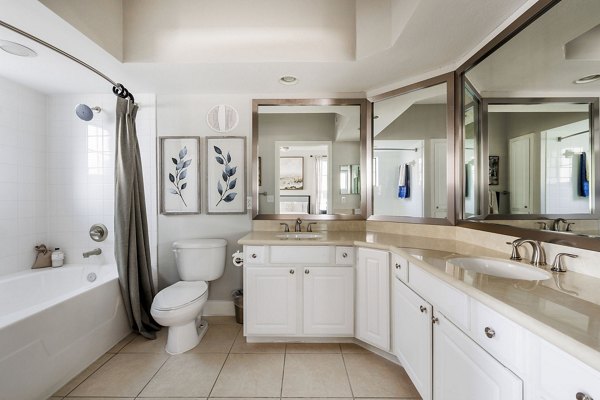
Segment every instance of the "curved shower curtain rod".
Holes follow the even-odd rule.
[[[133,102],[135,101],[133,95],[125,87],[125,86],[112,80],[106,75],[95,68],[70,54],[51,44],[12,25],[0,20],[0,26],[4,27],[10,30],[36,42],[68,58],[86,68],[110,83],[113,85],[112,92],[117,96],[123,98],[128,98]]]

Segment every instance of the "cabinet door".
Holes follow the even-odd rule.
[[[297,284],[297,268],[275,267],[250,267],[245,270],[246,287],[245,294],[245,312],[246,334],[266,334],[273,335],[296,334]]]
[[[434,352],[433,363],[434,367],[433,372],[434,380],[433,395],[435,400],[519,400],[523,399],[522,381],[474,342],[450,322],[437,312],[435,316],[439,321],[434,324],[433,335],[433,344]]]
[[[356,337],[385,351],[390,351],[390,285],[389,253],[384,251],[360,248],[358,252],[356,289],[357,300],[356,304],[357,310]]]
[[[431,305],[425,301],[396,277],[393,280],[393,346],[394,352],[424,400],[431,400],[432,396],[432,311]]]
[[[304,315],[304,333],[312,335],[320,334],[325,335],[353,336],[354,330],[354,309],[353,304],[354,298],[353,293],[354,289],[353,268],[349,267],[304,267],[304,288],[303,293]]]

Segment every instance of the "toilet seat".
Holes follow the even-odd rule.
[[[153,300],[152,309],[159,311],[169,311],[181,309],[201,299],[208,292],[208,284],[203,281],[180,281],[160,291]]]

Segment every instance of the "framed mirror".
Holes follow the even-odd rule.
[[[462,106],[460,110],[462,156],[460,172],[463,184],[460,197],[459,225],[517,236],[521,236],[597,249],[600,244],[599,202],[600,152],[599,110],[600,82],[600,53],[597,43],[600,30],[600,3],[577,0],[540,1],[458,70]]]
[[[367,117],[367,99],[294,99],[290,100],[253,100],[253,218],[258,219],[289,219],[298,217],[311,220],[326,219],[366,219],[370,191],[367,187],[366,164],[368,128]]]
[[[454,215],[453,211],[454,181],[453,169],[454,157],[454,144],[453,107],[454,95],[453,74],[448,74],[378,96],[374,99],[373,110],[373,149],[372,153],[373,183],[372,191],[373,201],[373,216],[369,219],[411,222],[424,222],[436,224],[452,224]]]

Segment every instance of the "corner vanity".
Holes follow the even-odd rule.
[[[546,273],[521,279],[494,276],[463,266],[454,265],[452,260],[465,255],[508,259],[506,255],[457,241],[371,232],[325,232],[317,239],[291,240],[278,237],[276,232],[255,231],[238,241],[244,245],[244,284],[245,306],[244,334],[249,342],[355,342],[403,366],[424,400],[477,398],[510,400],[517,399],[600,399],[600,305],[561,290],[561,275]],[[574,285],[596,279],[569,272],[569,282]]]

